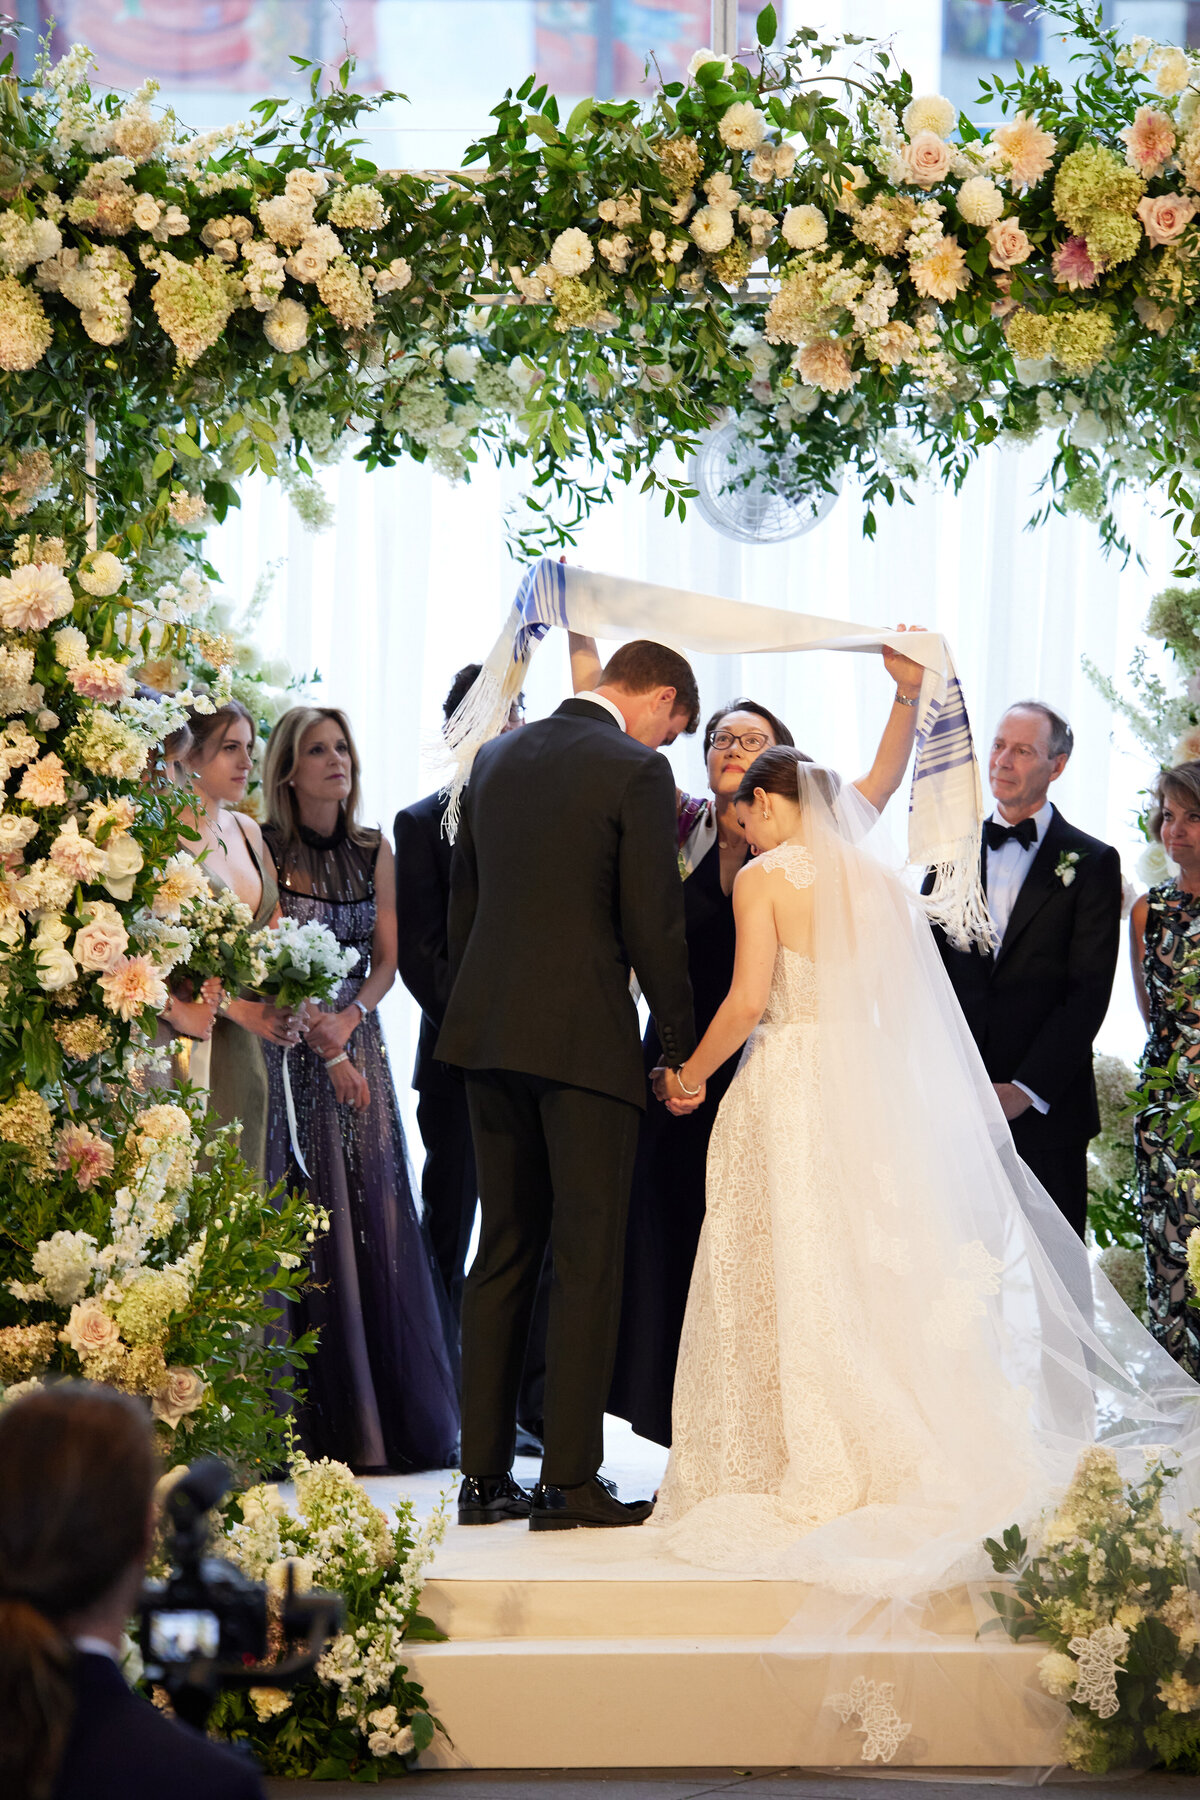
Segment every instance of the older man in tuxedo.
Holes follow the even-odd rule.
[[[1118,851],[1070,825],[1049,799],[1049,788],[1062,775],[1074,745],[1070,727],[1058,713],[1040,701],[1022,701],[1009,708],[1000,721],[989,753],[989,780],[996,806],[984,826],[982,856],[988,903],[999,941],[995,951],[957,951],[938,933],[943,960],[1010,1127],[1017,1151],[1082,1238],[1087,1220],[1087,1144],[1100,1128],[1092,1063],[1092,1044],[1107,1011],[1119,951],[1122,883]]]

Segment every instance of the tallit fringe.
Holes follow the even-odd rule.
[[[920,903],[930,921],[941,928],[956,949],[994,949],[998,941],[989,911],[980,868],[979,840],[976,836],[940,847],[925,860],[936,872],[932,892],[921,897]]]
[[[507,720],[511,705],[521,691],[528,665],[528,659],[515,659],[509,655],[502,675],[497,674],[489,659],[446,724],[439,746],[441,766],[448,769],[448,778],[441,791],[448,797],[442,827],[451,842],[455,839],[459,820],[462,794],[470,775],[475,755],[482,744],[500,734]]]

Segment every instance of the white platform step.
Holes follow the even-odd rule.
[[[850,1655],[815,1643],[782,1650],[778,1637],[685,1639],[666,1637],[505,1639],[413,1646],[409,1665],[447,1731],[422,1758],[423,1766],[450,1768],[717,1767],[772,1764],[816,1768],[863,1766],[864,1735],[826,1703],[860,1677],[894,1684],[896,1710],[911,1728],[890,1767],[1038,1768],[1057,1762],[1061,1721],[1036,1688],[1036,1664],[1045,1648],[983,1647],[969,1641],[942,1643],[932,1655],[859,1646]]]

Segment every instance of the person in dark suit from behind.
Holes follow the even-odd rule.
[[[616,652],[593,691],[565,701],[552,716],[481,747],[465,792],[452,869],[449,939],[452,985],[436,1055],[464,1069],[482,1204],[482,1238],[463,1296],[462,1524],[528,1516],[533,1529],[640,1524],[651,1503],[623,1504],[597,1476],[603,1457],[603,1422],[620,1308],[626,1216],[639,1116],[647,1101],[637,1011],[628,982],[632,965],[658,1026],[666,1064],[677,1067],[694,1045],[695,1032],[674,833],[676,791],[671,766],[655,751],[696,726],[700,703],[687,660],[663,646],[640,640]],[[536,1285],[548,1242],[552,1252],[542,1477],[531,1499],[511,1478],[517,1389]]]
[[[999,942],[995,951],[957,950],[937,933],[943,960],[1010,1127],[1017,1151],[1081,1238],[1087,1223],[1087,1144],[1100,1128],[1091,1049],[1108,1007],[1120,945],[1122,884],[1118,851],[1070,825],[1048,798],[1050,785],[1063,773],[1074,745],[1070,727],[1060,715],[1040,701],[1022,701],[1010,707],[999,722],[989,754],[989,780],[996,805],[983,830],[983,877]]]
[[[0,1414],[0,1793],[8,1800],[213,1800],[263,1800],[262,1784],[253,1761],[162,1714],[128,1689],[118,1661],[123,1628],[136,1606],[154,1530],[154,1490],[158,1470],[148,1413],[136,1402],[106,1388],[64,1383],[19,1397]]]
[[[438,1061],[434,1052],[449,992],[447,924],[453,846],[443,826],[447,800],[440,790],[398,811],[394,822],[399,974],[422,1010],[412,1084],[418,1095],[417,1118],[425,1154],[421,1183],[423,1214],[455,1320],[460,1320],[465,1272],[477,1201],[476,1171],[462,1072]],[[548,1267],[539,1283],[518,1405],[517,1454],[540,1456],[545,1373],[545,1341],[549,1291]],[[442,705],[447,723],[479,675],[480,665],[474,662],[458,670]],[[515,730],[524,723],[524,696],[520,694],[511,706],[505,731]]]

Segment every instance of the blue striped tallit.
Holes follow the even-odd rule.
[[[981,784],[966,707],[947,642],[937,632],[882,633],[871,627],[590,572],[542,558],[526,572],[502,630],[478,678],[445,728],[451,768],[446,784],[448,829],[454,830],[460,796],[478,747],[502,730],[537,643],[555,626],[614,642],[647,636],[684,651],[723,655],[821,650],[865,653],[889,645],[924,666],[909,812],[908,849],[911,864],[936,871],[927,911],[959,943],[992,941],[992,930],[980,881],[979,856],[983,812]]]

